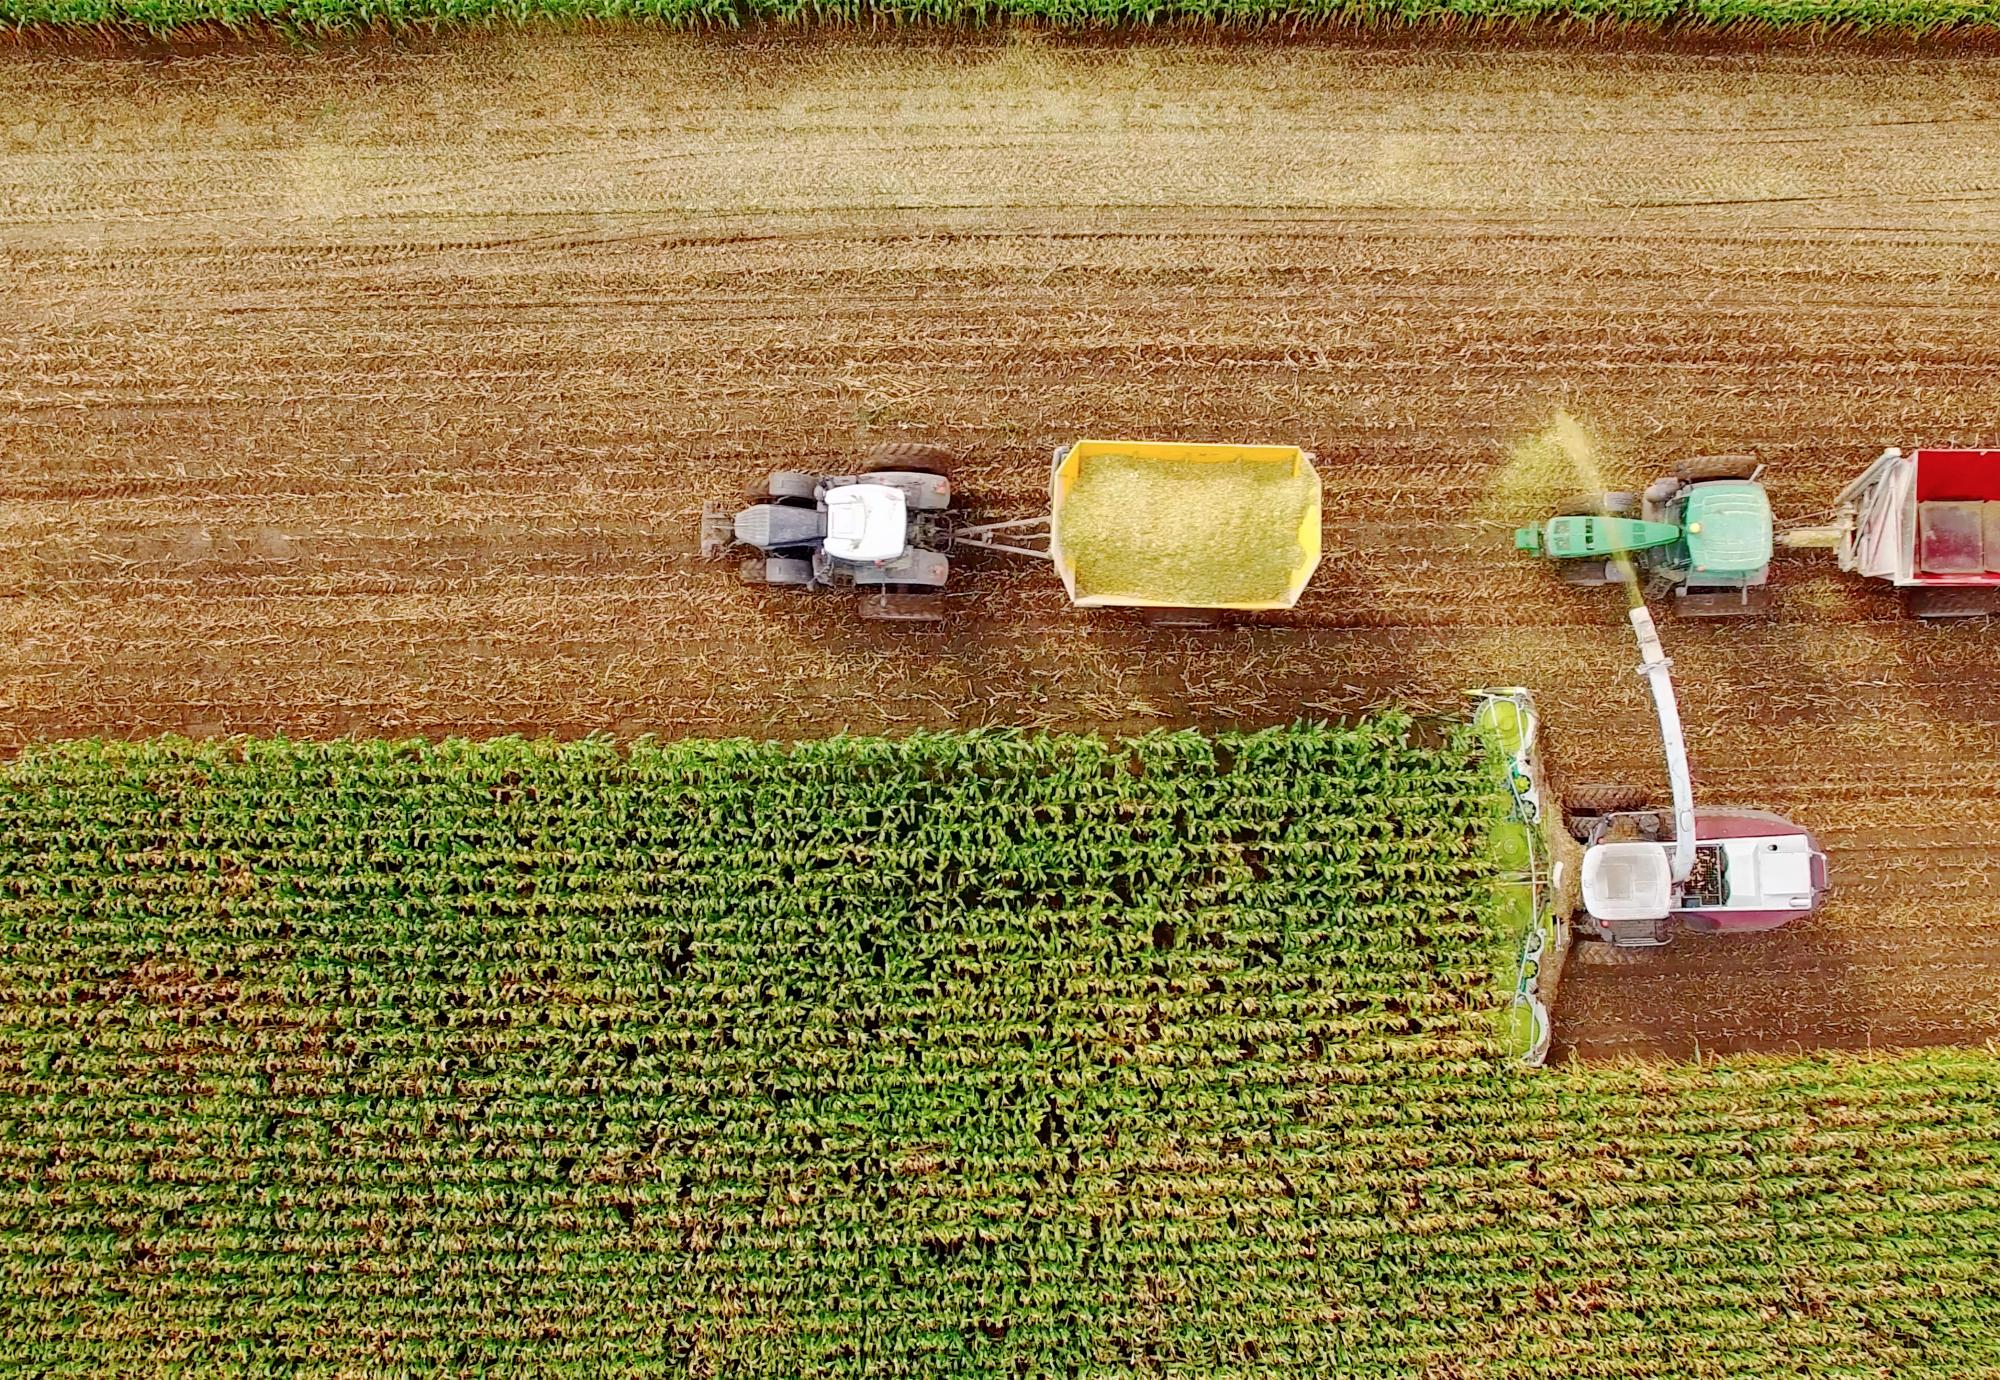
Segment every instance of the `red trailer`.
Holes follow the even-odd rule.
[[[1787,546],[1834,548],[1841,569],[1891,581],[1905,592],[1910,613],[1927,619],[2000,613],[2000,449],[1919,449],[1907,453],[1891,448],[1840,494],[1832,525],[1795,530],[1781,537]]]

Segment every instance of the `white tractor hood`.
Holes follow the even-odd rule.
[[[900,489],[881,484],[859,483],[828,489],[823,497],[827,518],[824,548],[830,557],[844,561],[864,563],[890,561],[904,554],[907,530],[906,497]]]
[[[1663,844],[1641,841],[1623,841],[1596,844],[1585,851],[1580,882],[1585,908],[1591,916],[1608,921],[1638,921],[1663,919],[1670,914],[1676,897],[1670,850]]]

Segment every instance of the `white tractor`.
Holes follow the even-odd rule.
[[[944,617],[943,591],[951,573],[946,551],[956,539],[951,523],[950,453],[934,445],[895,443],[875,447],[859,475],[824,477],[786,469],[770,473],[764,493],[751,495],[749,505],[731,513],[731,505],[712,501],[703,507],[701,554],[713,558],[734,544],[752,549],[741,570],[746,582],[813,590],[853,587],[861,593],[860,616],[874,621],[931,622]]]

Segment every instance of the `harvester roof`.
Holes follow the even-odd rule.
[[[1712,481],[1696,485],[1688,494],[1682,520],[1688,543],[1690,562],[1696,570],[1712,574],[1747,574],[1763,568],[1771,559],[1773,547],[1773,522],[1768,497],[1760,484],[1750,481]]]

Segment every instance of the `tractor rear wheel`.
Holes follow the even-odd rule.
[[[953,456],[948,450],[930,443],[894,442],[874,446],[868,453],[864,472],[913,471],[949,478]]]
[[[1676,476],[1683,484],[1714,480],[1737,479],[1748,480],[1755,472],[1759,465],[1753,455],[1717,455],[1696,457],[1680,462],[1675,469]]]
[[[948,609],[943,594],[890,587],[863,595],[858,605],[859,616],[865,621],[903,623],[932,623],[942,621]]]
[[[1588,783],[1569,787],[1564,794],[1563,803],[1566,814],[1573,816],[1598,816],[1642,810],[1650,803],[1651,794],[1646,787],[1622,784]]]
[[[1977,587],[1948,587],[1933,589],[1917,589],[1909,591],[1907,605],[1910,615],[1921,619],[1938,620],[1980,616],[2000,612],[2000,590]]]

